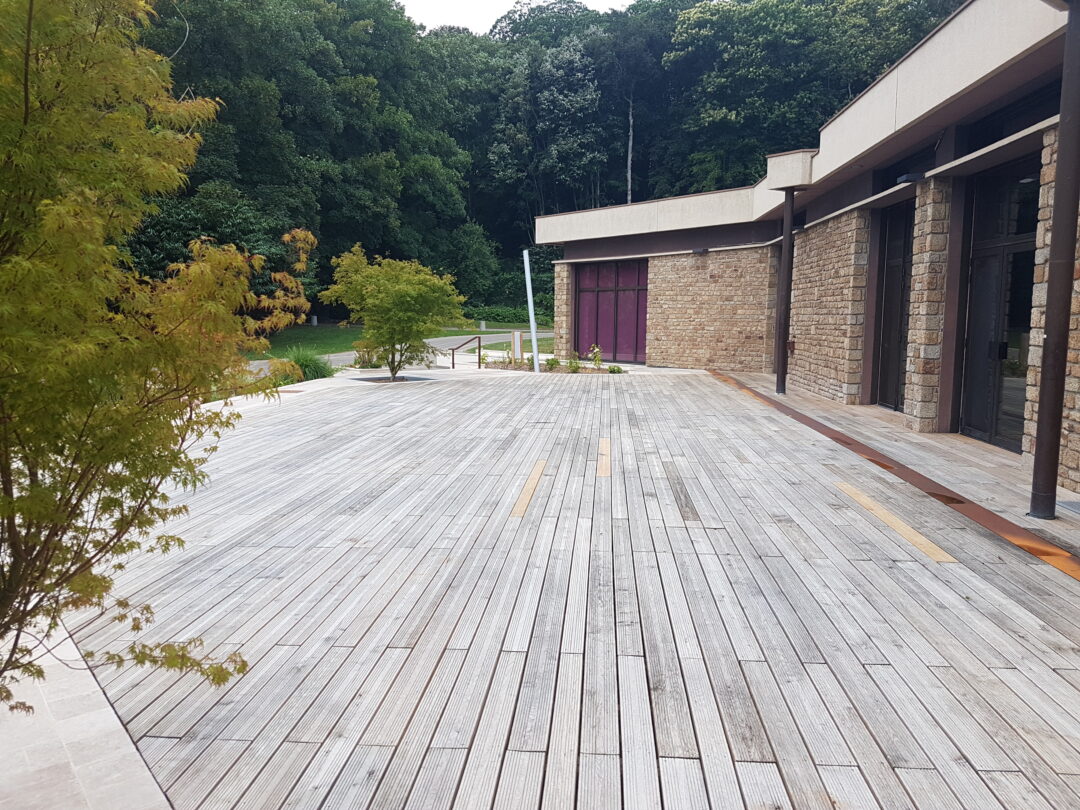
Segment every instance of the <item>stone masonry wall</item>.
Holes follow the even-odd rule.
[[[776,246],[717,251],[702,255],[678,255],[649,258],[648,323],[646,345],[648,366],[658,366],[762,372],[772,371],[776,266],[778,253]]]
[[[863,328],[869,241],[869,216],[867,211],[855,210],[835,217],[796,234],[790,335],[796,346],[789,360],[789,386],[849,404],[858,404],[862,362]]]
[[[935,432],[938,428],[938,416],[942,340],[944,324],[944,299],[952,184],[947,178],[935,178],[918,183],[916,190],[916,206],[915,210],[905,398],[904,408],[909,427],[920,432]]]
[[[567,263],[555,263],[554,268],[554,317],[553,321],[554,341],[554,347],[553,351],[556,357],[567,360],[573,350],[573,278],[571,265]]]
[[[1036,238],[1036,258],[1032,313],[1023,450],[1025,455],[1033,453],[1038,409],[1040,370],[1044,337],[1047,276],[1057,152],[1057,127],[1046,131],[1043,142],[1039,216]],[[1070,490],[1080,491],[1080,287],[1074,282],[1070,324],[1070,330],[1059,483]],[[1078,265],[1074,272],[1074,281],[1080,274],[1080,243],[1077,244]]]

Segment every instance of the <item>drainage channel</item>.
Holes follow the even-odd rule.
[[[865,444],[773,398],[754,390],[737,379],[715,371],[709,371],[715,378],[730,385],[824,436],[846,447],[853,452],[930,496],[1017,547],[1040,559],[1080,581],[1080,560],[1068,551],[1055,545],[996,513],[969,500],[939,483]]]

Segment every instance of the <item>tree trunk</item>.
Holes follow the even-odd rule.
[[[391,382],[395,382],[403,364],[396,346],[388,353],[388,360],[387,364]]]
[[[634,135],[634,104],[632,96],[628,101],[629,105],[628,144],[627,155],[626,184],[626,200],[627,204],[632,203],[632,169],[633,157]]]

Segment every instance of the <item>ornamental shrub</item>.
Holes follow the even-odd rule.
[[[299,346],[293,346],[286,351],[283,359],[292,363],[301,371],[301,378],[297,380],[290,380],[290,382],[301,382],[330,377],[334,375],[335,369],[323,356],[317,353],[311,348]]]

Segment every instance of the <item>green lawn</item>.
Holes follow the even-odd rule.
[[[270,338],[271,347],[266,356],[281,358],[290,347],[299,346],[312,349],[319,354],[328,354],[352,351],[354,342],[359,339],[362,331],[360,327],[343,327],[336,325],[325,325],[313,326],[305,324],[273,334]]]
[[[305,324],[276,333],[270,337],[271,347],[266,356],[271,357],[282,357],[287,350],[294,346],[300,346],[314,350],[317,354],[329,354],[352,351],[354,342],[360,338],[362,330],[360,327],[344,327],[334,324],[323,324],[316,326]],[[488,323],[488,330],[529,330],[529,324]],[[477,334],[476,327],[444,330],[443,334],[447,336],[463,336]],[[542,338],[541,342],[541,351],[551,351],[543,348],[544,342]],[[498,344],[504,348],[508,348],[509,344]]]
[[[539,353],[544,354],[553,354],[554,337],[538,338]],[[487,344],[483,346],[484,351],[508,351],[511,346],[510,341]],[[523,337],[522,343],[523,351],[526,355],[532,353],[532,344],[531,339],[527,337]],[[475,353],[475,348],[468,350]]]
[[[489,333],[495,331],[503,331],[508,332],[517,330],[527,332],[530,328],[529,323],[515,323],[487,322],[485,333]],[[473,326],[462,329],[450,329],[444,330],[444,334],[448,336],[459,335],[466,335],[479,334],[478,324],[474,324]],[[547,330],[553,328],[549,325],[537,324],[538,331]]]

